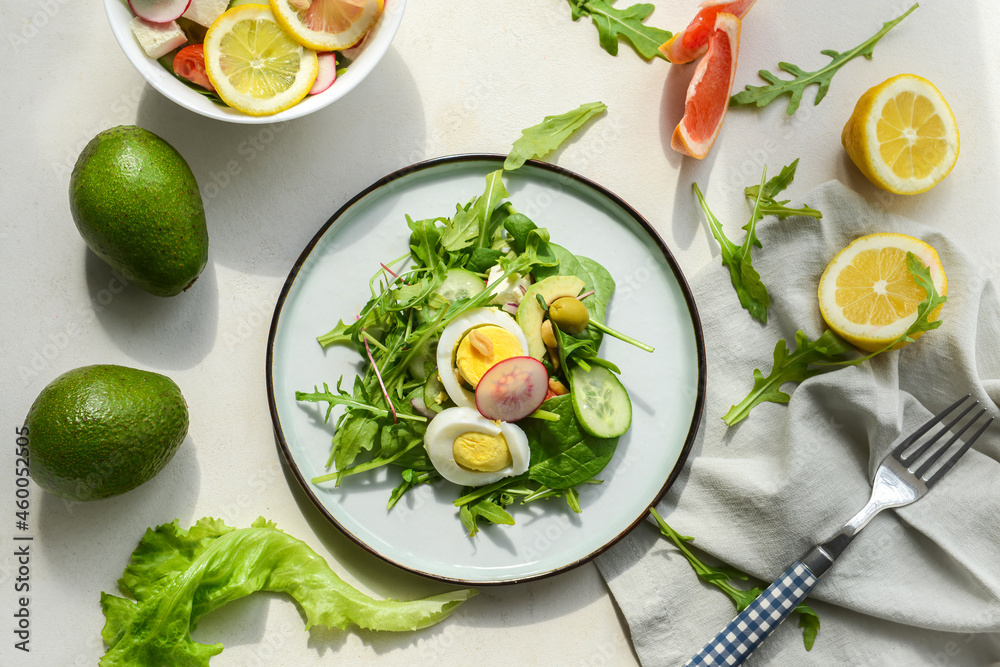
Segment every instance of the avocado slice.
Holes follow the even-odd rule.
[[[517,310],[516,320],[523,332],[528,343],[528,352],[530,356],[540,360],[544,356],[546,349],[541,337],[541,327],[544,317],[544,312],[536,297],[540,295],[546,304],[550,304],[556,299],[563,297],[577,297],[583,290],[585,285],[583,280],[575,276],[568,275],[564,276],[550,276],[533,284],[527,289]]]
[[[82,237],[93,251],[128,281],[155,295],[173,296],[190,287],[207,265],[208,237],[204,207],[197,183],[186,161],[171,145],[153,133],[135,126],[119,126],[100,133],[89,142],[80,155],[71,175],[69,193],[71,214]]]

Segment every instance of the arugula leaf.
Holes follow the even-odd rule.
[[[410,242],[409,242],[411,253],[425,267],[435,267],[442,261],[436,249],[441,238],[442,228],[437,226],[438,223],[448,223],[447,219],[441,218],[427,219],[415,221],[406,214],[407,224],[411,231]]]
[[[333,464],[337,471],[342,471],[352,463],[363,449],[370,451],[374,445],[375,438],[379,430],[379,423],[359,413],[349,412],[338,426],[333,436],[332,441]]]
[[[486,228],[495,208],[499,205],[501,200],[509,195],[502,182],[502,170],[497,170],[487,175],[484,194],[476,198],[470,207],[458,210],[453,218],[447,223],[441,236],[441,245],[446,249],[452,252],[466,248],[478,239],[477,248],[485,245]]]
[[[743,228],[747,232],[743,243],[739,246],[730,241],[723,232],[721,223],[710,210],[697,184],[693,183],[694,191],[714,236],[720,245],[722,265],[729,268],[731,281],[743,308],[747,310],[753,318],[763,323],[767,323],[767,310],[770,304],[770,296],[759,275],[752,265],[751,251],[754,246],[762,247],[755,233],[756,222],[760,219],[760,204],[765,184],[766,172],[765,168],[758,191],[750,221]]]
[[[844,354],[852,348],[828,329],[817,340],[811,341],[803,331],[799,330],[795,335],[796,349],[789,353],[785,339],[779,340],[774,349],[772,370],[766,378],[758,368],[753,371],[754,382],[753,389],[739,404],[733,405],[723,418],[727,425],[731,426],[746,418],[752,408],[763,402],[788,403],[790,396],[779,389],[786,382],[798,382],[831,369],[823,368],[809,368],[813,364],[821,361],[832,362],[841,361]]]
[[[694,541],[692,537],[680,535],[666,523],[654,508],[650,508],[650,513],[656,522],[662,535],[671,541],[683,555],[701,580],[718,588],[728,595],[734,603],[737,612],[741,612],[755,600],[763,590],[759,586],[746,590],[738,588],[733,584],[734,578],[743,581],[748,579],[747,575],[729,566],[711,567],[705,564],[691,552],[686,543]],[[820,627],[819,616],[806,603],[799,603],[794,611],[800,614],[799,627],[803,629],[803,640],[805,648],[808,652],[813,646]]]
[[[379,600],[364,594],[343,581],[316,552],[303,542],[277,529],[274,524],[259,517],[249,528],[234,529],[215,519],[203,518],[188,530],[180,528],[177,520],[146,531],[120,581],[121,590],[136,600],[101,593],[101,606],[107,620],[101,634],[108,648],[100,662],[101,667],[130,667],[136,665],[182,665],[209,667],[209,658],[222,652],[223,644],[205,645],[193,641],[189,635],[199,618],[229,602],[259,591],[285,592],[296,600],[306,616],[306,630],[316,625],[345,629],[352,624],[367,629],[394,631],[414,630],[432,625],[447,617],[459,604],[476,594],[475,589],[462,589],[413,601]]]
[[[671,32],[645,25],[644,21],[655,9],[654,5],[647,3],[639,3],[622,10],[613,7],[614,0],[568,0],[571,6],[572,18],[575,21],[584,16],[590,16],[598,31],[600,44],[611,56],[616,56],[618,52],[619,37],[625,39],[641,57],[648,61],[657,56],[666,59],[658,48],[672,36]]]
[[[752,408],[763,402],[788,403],[791,397],[779,389],[784,382],[799,382],[818,374],[835,370],[845,366],[856,366],[903,343],[913,342],[916,335],[938,328],[943,322],[939,319],[930,320],[938,315],[939,308],[947,301],[947,297],[939,294],[933,282],[929,269],[912,253],[908,252],[906,256],[907,266],[916,283],[925,291],[925,299],[917,306],[917,317],[904,333],[881,349],[864,356],[855,358],[844,358],[844,354],[853,348],[835,335],[831,330],[827,330],[815,341],[810,341],[804,332],[798,331],[795,336],[796,350],[789,353],[785,339],[779,340],[774,349],[772,370],[766,378],[759,369],[754,369],[754,386],[750,393],[739,404],[732,406],[722,419],[731,426],[746,418]]]
[[[332,447],[327,466],[334,465],[338,472],[333,475],[339,484],[347,470],[363,449],[371,451],[383,422],[389,418],[389,410],[376,405],[371,401],[362,378],[356,376],[352,395],[341,388],[342,377],[338,382],[335,394],[324,382],[324,390],[310,393],[296,391],[296,399],[300,401],[317,402],[326,402],[328,406],[324,418],[324,423],[328,422],[334,406],[343,404],[347,409],[338,421],[332,440]],[[390,451],[382,453],[385,457],[391,456],[411,441],[418,427],[400,427],[392,433],[398,438],[406,438],[402,444],[391,440]],[[425,417],[396,410],[396,418],[406,421],[427,422]],[[332,476],[322,476],[323,482]],[[387,441],[383,436],[382,447]]]
[[[407,491],[423,483],[429,483],[440,478],[436,474],[436,472],[426,471],[419,471],[412,468],[407,468],[401,474],[402,481],[391,493],[386,509],[388,510],[393,508]]]
[[[522,136],[515,141],[511,150],[504,163],[504,169],[508,171],[518,169],[529,159],[543,157],[560,146],[592,117],[605,111],[608,107],[600,102],[580,105],[577,109],[558,115],[546,116],[542,123],[522,130]]]
[[[798,209],[786,207],[790,200],[776,200],[775,197],[783,191],[793,181],[799,159],[797,158],[791,163],[783,167],[779,175],[774,177],[761,187],[760,185],[749,186],[745,188],[745,196],[751,200],[756,200],[760,192],[760,205],[756,215],[758,220],[767,215],[773,215],[781,219],[796,215],[818,218],[822,218],[822,213],[806,205]]]
[[[807,72],[795,65],[787,62],[779,62],[778,68],[794,76],[791,80],[782,79],[768,70],[759,70],[759,76],[769,82],[769,85],[759,86],[747,85],[745,90],[731,97],[729,106],[749,105],[766,106],[779,97],[786,94],[790,96],[786,110],[787,115],[792,115],[797,109],[806,87],[815,83],[818,87],[814,103],[818,105],[828,91],[835,73],[847,62],[859,56],[872,59],[874,46],[884,35],[920,5],[916,4],[894,20],[884,23],[882,29],[859,46],[844,52],[827,49],[820,52],[831,58],[831,62],[817,71]]]
[[[564,394],[547,400],[543,405],[544,409],[559,415],[559,421],[529,420],[523,421],[523,429],[532,445],[530,466],[528,472],[529,478],[552,489],[562,490],[579,485],[599,474],[611,460],[617,446],[618,438],[603,439],[588,435],[580,426],[574,413],[570,394]]]
[[[361,378],[356,378],[354,395],[348,393],[340,387],[343,378],[337,382],[336,393],[331,391],[326,383],[322,392],[314,387],[313,393],[296,391],[296,400],[314,402],[328,402],[328,408],[323,422],[328,422],[332,410],[335,405],[343,405],[354,409],[368,411],[380,417],[385,417],[389,414],[388,410],[371,404],[359,389],[358,384]]]
[[[916,319],[898,339],[881,350],[868,356],[868,358],[894,347],[901,342],[909,343],[914,341],[915,334],[932,330],[941,326],[943,320],[937,319],[932,321],[930,317],[936,317],[938,310],[948,299],[938,293],[932,279],[929,268],[925,266],[913,253],[907,252],[906,259],[908,269],[916,282],[925,291],[925,298],[918,306]]]
[[[464,504],[460,506],[460,518],[470,537],[475,536],[479,531],[476,519],[481,518],[495,524],[514,525],[514,519],[501,505],[487,498],[470,504]]]
[[[329,332],[317,338],[318,341],[323,348],[336,344],[352,343],[351,327],[343,322],[343,320],[339,320],[336,326]]]
[[[757,271],[753,268],[751,254],[754,247],[762,247],[755,231],[756,223],[766,215],[776,215],[780,220],[797,214],[821,219],[822,213],[807,206],[797,209],[788,207],[789,200],[775,199],[793,180],[798,163],[797,159],[784,167],[777,176],[767,181],[765,165],[759,185],[747,186],[743,192],[753,204],[750,221],[742,228],[747,232],[743,242],[738,246],[726,237],[721,223],[710,210],[697,184],[693,182],[693,188],[713,235],[720,245],[722,265],[729,268],[731,280],[740,302],[753,318],[763,323],[767,323],[767,311],[770,305],[770,296]]]

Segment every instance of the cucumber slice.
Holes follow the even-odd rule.
[[[448,400],[448,395],[436,372],[432,372],[425,383],[423,393],[424,402],[427,408],[435,412],[441,412],[443,408],[443,403]]]
[[[602,438],[611,438],[623,435],[631,425],[632,409],[628,393],[615,375],[603,366],[592,365],[589,371],[585,371],[579,366],[573,368],[569,375],[572,403],[576,416],[584,430],[592,435]]]
[[[423,380],[427,379],[432,370],[436,368],[436,354],[437,338],[425,340],[418,353],[409,364],[409,370],[412,376],[418,380]]]
[[[444,281],[435,292],[448,301],[453,302],[462,298],[469,298],[483,292],[486,287],[484,280],[473,272],[460,268],[452,268],[447,271]]]

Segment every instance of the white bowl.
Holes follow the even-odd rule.
[[[383,13],[354,55],[354,59],[344,73],[324,92],[309,96],[287,110],[267,116],[251,116],[226,106],[217,104],[180,81],[155,60],[147,56],[132,33],[129,23],[135,16],[124,0],[104,0],[105,9],[115,37],[130,62],[149,84],[169,99],[183,107],[204,116],[233,123],[262,124],[281,122],[304,116],[325,107],[347,94],[371,72],[386,52],[400,24],[406,0],[386,0]]]

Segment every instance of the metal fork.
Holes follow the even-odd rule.
[[[863,508],[827,541],[814,547],[790,567],[700,651],[686,663],[684,667],[730,666],[742,664],[752,653],[813,589],[821,575],[825,573],[858,533],[883,509],[907,505],[924,496],[957,462],[992,422],[992,417],[981,425],[976,432],[957,447],[935,469],[935,464],[987,410],[981,409],[942,445],[934,448],[935,443],[955,427],[979,404],[975,401],[927,440],[918,444],[918,440],[968,399],[967,394],[927,422],[893,449],[876,470],[871,498]]]

